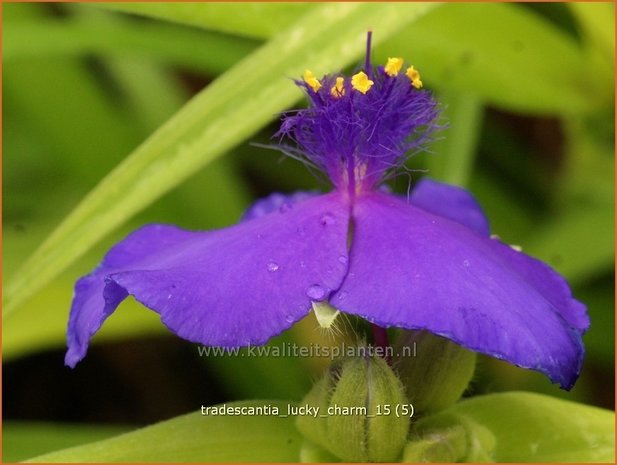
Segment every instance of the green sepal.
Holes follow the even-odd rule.
[[[423,414],[442,410],[454,404],[459,400],[471,381],[475,370],[476,354],[444,338],[425,331],[402,331],[397,340],[394,349],[393,365],[405,387],[408,399],[414,406],[416,411]]]
[[[331,365],[323,378],[319,380],[301,403],[320,408],[318,417],[304,415],[298,417],[296,423],[298,429],[304,436],[327,450],[344,461],[393,461],[399,458],[408,434],[410,422],[409,416],[397,414],[402,406],[408,405],[402,384],[385,361],[378,357],[368,358],[357,357],[337,360]]]

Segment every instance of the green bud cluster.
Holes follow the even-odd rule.
[[[357,357],[338,360],[333,363],[323,378],[316,384],[303,401],[308,405],[319,408],[320,416],[301,416],[297,418],[297,427],[304,436],[344,461],[365,462],[369,461],[382,462],[395,461],[400,457],[408,435],[410,424],[410,411],[405,407],[409,406],[403,386],[393,371],[383,359],[378,357],[367,358]]]

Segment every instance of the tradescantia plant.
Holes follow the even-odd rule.
[[[313,74],[310,61],[294,60],[295,82],[308,99],[308,108],[284,112],[272,146],[328,178],[330,192],[275,193],[254,203],[235,226],[199,233],[161,224],[143,226],[111,248],[99,266],[77,282],[68,324],[66,364],[73,368],[85,357],[91,338],[128,295],[155,312],[170,331],[192,342],[229,349],[263,344],[313,312],[322,328],[331,328],[344,318],[355,318],[363,335],[354,346],[355,354],[335,359],[300,402],[265,400],[228,403],[110,439],[37,457],[31,461],[170,461],[439,461],[611,461],[613,413],[537,394],[516,392],[461,398],[473,377],[477,352],[542,373],[565,390],[571,389],[579,376],[584,359],[583,335],[590,325],[586,306],[574,298],[567,280],[548,265],[492,235],[488,220],[469,190],[425,177],[405,195],[393,193],[386,182],[407,171],[410,157],[427,151],[437,136],[448,139],[449,126],[439,116],[444,107],[424,86],[419,70],[399,57],[388,56],[373,67],[370,32],[363,62],[350,73]],[[148,200],[142,186],[126,193],[128,206],[105,206],[143,167],[153,167],[148,182],[160,193],[200,163],[193,145],[211,139],[216,129],[238,119],[221,97],[213,96],[265,59],[285,62],[286,55],[274,58],[274,51],[298,47],[306,27],[313,25],[326,35],[313,37],[327,45],[313,59],[334,69],[332,36],[348,34],[352,50],[360,49],[357,31],[377,9],[376,5],[318,6],[290,28],[206,90],[110,176],[45,245],[31,263],[43,265],[42,282],[104,232],[94,231],[73,246],[67,257],[55,258],[51,251],[83,230],[88,220],[106,222],[114,211],[125,217]],[[410,22],[400,16],[403,7],[410,17],[424,13],[424,6],[379,6],[381,16],[372,22],[378,40]],[[248,88],[266,89],[255,98],[262,103],[272,99],[269,89],[276,90],[279,105],[287,106],[288,89],[262,82],[262,67],[249,76]],[[162,159],[180,165],[173,178],[160,167]],[[9,297],[19,300],[25,291],[18,279]],[[179,19],[170,5],[170,13],[154,8],[149,13]],[[232,139],[224,139],[212,148],[221,152]],[[165,147],[179,150],[170,159]],[[25,276],[34,268],[25,265]],[[303,8],[288,14],[304,14]]]
[[[100,266],[77,282],[68,327],[68,349],[64,363],[72,367],[85,356],[89,340],[127,295],[158,313],[169,330],[192,342],[229,348],[263,344],[304,317],[310,310],[327,305],[335,311],[359,316],[371,322],[375,346],[388,347],[387,327],[429,331],[475,351],[482,352],[543,373],[569,390],[580,373],[583,357],[582,335],[590,324],[584,305],[574,299],[565,280],[549,267],[491,236],[488,223],[478,204],[466,190],[424,179],[406,199],[384,191],[382,182],[389,176],[394,176],[410,155],[419,152],[431,137],[440,111],[430,92],[423,90],[419,72],[411,65],[402,73],[403,58],[389,58],[385,66],[371,66],[371,36],[368,32],[365,65],[350,77],[336,74],[317,79],[309,69],[297,84],[309,95],[309,108],[283,114],[278,147],[328,175],[334,190],[322,195],[300,192],[287,196],[278,194],[259,201],[246,212],[240,225],[212,232],[192,232],[165,225],[150,225],[139,229],[109,251]],[[439,367],[449,362],[444,340],[420,360],[400,360],[396,370],[419,365],[414,376],[405,378],[405,386],[385,361],[370,354],[341,361],[308,395],[307,405],[314,404],[313,413],[298,417],[299,431],[343,461],[394,461],[402,456],[415,404],[409,403],[404,390],[415,392],[413,402],[428,413],[422,394],[444,384],[448,393],[460,383],[452,367],[443,367],[442,376],[428,377],[429,364]],[[409,453],[414,458],[430,457],[444,462],[440,451],[419,449]],[[453,460],[467,455],[463,429],[451,441],[463,441]],[[489,449],[481,457],[490,458]]]

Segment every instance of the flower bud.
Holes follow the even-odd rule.
[[[394,349],[395,356],[392,363],[405,387],[407,396],[418,412],[424,414],[441,410],[453,404],[459,400],[472,378],[475,368],[476,354],[444,338],[425,331],[403,331],[397,340]]]
[[[443,463],[466,462],[477,463],[494,462],[494,453],[496,445],[496,439],[492,432],[485,427],[465,417],[451,414],[437,414],[439,415],[426,417],[416,423],[414,430],[414,438],[405,446],[403,454],[403,462],[416,463],[436,462]]]
[[[405,396],[403,386],[387,363],[382,358],[376,357],[367,358],[355,357],[336,361],[332,364],[324,377],[316,384],[303,401],[307,405],[318,409],[319,415],[306,415],[297,417],[297,426],[300,432],[310,440],[326,449],[344,461],[364,462],[371,461],[395,461],[400,455],[407,438],[412,411]]]

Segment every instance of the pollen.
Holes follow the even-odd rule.
[[[321,87],[322,86],[318,79],[315,78],[313,74],[310,70],[306,69],[303,78],[306,84],[307,84],[311,87],[314,92],[317,92]]]
[[[417,89],[419,89],[423,87],[419,72],[412,66],[410,66],[406,71],[406,76],[410,79],[413,86]]]
[[[362,71],[352,76],[351,84],[354,89],[364,94],[371,88],[374,82],[368,78],[367,74]]]
[[[390,77],[394,77],[398,74],[402,67],[403,63],[403,59],[397,57],[395,58],[388,58],[387,63],[384,68],[385,73]]]
[[[345,94],[344,83],[344,78],[342,77],[337,77],[336,80],[335,85],[331,88],[330,92],[333,97],[337,98],[341,97]]]

